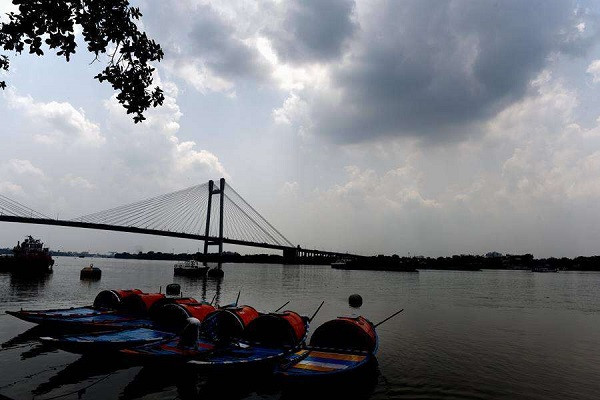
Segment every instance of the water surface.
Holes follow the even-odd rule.
[[[323,299],[326,303],[314,322],[313,327],[329,319],[358,312],[376,322],[402,307],[405,311],[378,329],[380,340],[377,375],[359,396],[375,399],[566,399],[597,399],[600,388],[600,273],[567,272],[542,274],[523,271],[422,271],[415,273],[334,270],[327,266],[294,266],[243,264],[224,265],[225,277],[221,282],[175,278],[185,295],[210,301],[217,292],[219,303],[231,303],[241,289],[241,301],[263,311],[273,310],[289,300],[289,308],[306,315],[311,314]],[[270,380],[231,375],[205,377],[192,371],[130,365],[108,359],[98,360],[44,347],[34,340],[39,331],[28,331],[33,325],[3,314],[0,318],[0,341],[5,344],[0,353],[0,394],[17,399],[47,399],[71,393],[61,398],[77,398],[77,391],[90,385],[81,395],[83,399],[132,399],[241,398],[286,398],[294,395]],[[0,306],[1,310],[66,307],[90,304],[98,290],[115,288],[138,288],[153,292],[173,281],[173,262],[57,257],[54,275],[37,280],[19,279],[9,274],[0,274]],[[102,281],[93,283],[79,281],[79,269],[92,262],[102,269]],[[359,312],[348,307],[347,297],[358,292],[365,300]]]

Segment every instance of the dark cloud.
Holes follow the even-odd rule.
[[[271,40],[275,50],[282,61],[297,63],[315,61],[326,61],[338,58],[342,51],[344,45],[357,28],[353,15],[355,4],[353,0],[304,0],[284,3],[283,17],[277,29],[273,29],[266,32]]]
[[[192,29],[189,36],[191,40],[190,54],[203,60],[209,68],[221,76],[230,78],[248,76],[256,78],[265,77],[268,67],[257,51],[251,48],[235,35],[234,21],[228,21],[209,5],[200,5],[194,14]]]
[[[147,3],[144,8],[144,21],[151,36],[161,43],[165,51],[165,62],[171,62],[176,65],[184,65],[190,63],[200,63],[208,68],[213,75],[230,80],[243,79],[263,80],[267,78],[269,70],[269,66],[256,50],[243,41],[248,37],[238,35],[236,28],[240,23],[225,16],[210,4],[195,4],[173,0],[166,0],[157,2]]]
[[[377,6],[371,3],[373,10],[368,21],[361,21],[361,35],[347,62],[333,70],[334,97],[324,90],[305,94],[312,105],[311,119],[316,132],[330,135],[339,142],[357,142],[381,136],[414,135],[434,138],[459,132],[467,125],[491,116],[504,106],[522,97],[532,79],[545,67],[552,52],[582,53],[585,39],[577,40],[575,5],[569,1],[461,1],[417,0],[404,2],[390,1]]]

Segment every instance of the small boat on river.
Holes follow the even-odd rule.
[[[198,316],[203,312],[208,314],[204,303],[199,303],[195,299],[187,297],[168,297],[161,293],[145,293],[138,289],[129,290],[104,290],[97,295],[92,306],[63,309],[6,311],[8,314],[29,322],[66,329],[100,330],[142,328],[181,329],[189,316]],[[210,310],[214,310],[214,307],[210,306]],[[198,308],[202,309],[201,313]]]
[[[286,382],[292,382],[329,379],[343,375],[355,373],[373,362],[378,346],[378,337],[374,325],[363,316],[355,318],[341,317],[329,321],[318,327],[315,331],[308,346],[295,352],[281,362],[277,367],[275,373]]]
[[[153,344],[122,350],[121,354],[146,362],[155,362],[184,363],[197,369],[206,370],[255,367],[264,366],[269,367],[303,345],[308,329],[309,319],[291,311],[276,313],[259,314],[252,307],[243,306],[216,310],[200,324],[192,319],[181,336]]]
[[[201,266],[197,260],[187,260],[187,261],[174,264],[174,276],[200,277],[206,276],[206,275],[209,268],[206,266]]]
[[[54,261],[49,250],[39,239],[35,239],[31,236],[27,236],[21,244],[19,241],[12,251],[13,256],[0,256],[0,271],[5,272],[9,272],[25,274],[42,274],[51,273],[53,270]]]
[[[115,314],[124,299],[134,294],[139,294],[144,293],[138,289],[129,289],[127,290],[104,290],[99,293],[94,300],[93,305],[80,307],[73,307],[61,309],[35,310],[6,311],[6,313],[28,322],[39,324],[59,324],[64,320],[94,317],[109,314]]]
[[[79,334],[52,336],[43,336],[39,338],[41,342],[70,352],[86,354],[91,353],[104,353],[131,347],[145,345],[174,337],[175,333],[146,328],[135,328],[122,330],[99,332],[95,332],[84,334]]]
[[[205,303],[199,303],[190,298],[180,299],[172,299],[164,298],[154,303],[149,314],[149,319],[122,319],[118,323],[114,320],[109,323],[103,322],[94,324],[93,328],[113,328],[112,330],[80,334],[50,336],[40,337],[41,341],[59,348],[76,353],[102,353],[140,346],[175,338],[187,324],[190,319],[200,322],[215,309],[212,305]],[[81,323],[80,319],[74,323]]]
[[[369,367],[376,365],[376,355],[379,343],[376,327],[403,311],[402,309],[375,325],[365,317],[339,317],[324,323],[316,329],[311,338],[309,345],[291,354],[275,367],[275,375],[285,383],[292,384],[336,382],[340,379],[349,379]]]
[[[558,268],[554,268],[549,265],[545,265],[543,266],[538,266],[531,268],[532,273],[533,272],[544,273],[548,273],[555,272],[553,273],[559,272]]]

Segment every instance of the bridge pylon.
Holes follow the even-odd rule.
[[[221,178],[219,182],[219,187],[215,189],[214,180],[209,180],[208,187],[208,198],[206,222],[204,246],[204,261],[203,263],[206,267],[209,246],[215,245],[218,246],[218,264],[216,269],[209,270],[208,272],[210,276],[218,277],[222,277],[224,274],[222,270],[223,235],[224,198],[225,182],[225,178]],[[212,207],[212,196],[217,194],[219,195],[219,222],[218,237],[213,240],[209,240],[210,234],[211,213]]]

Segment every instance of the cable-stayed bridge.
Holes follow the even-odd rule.
[[[222,253],[224,244],[228,244],[282,250],[286,262],[292,263],[307,257],[342,257],[355,256],[350,254],[311,249],[303,249],[299,246],[295,246],[228,184],[223,177],[216,185],[213,181],[136,202],[68,220],[53,219],[18,202],[0,194],[0,221],[72,227],[143,234],[199,240],[204,242],[204,255],[208,254],[209,246],[218,246],[218,254]]]

